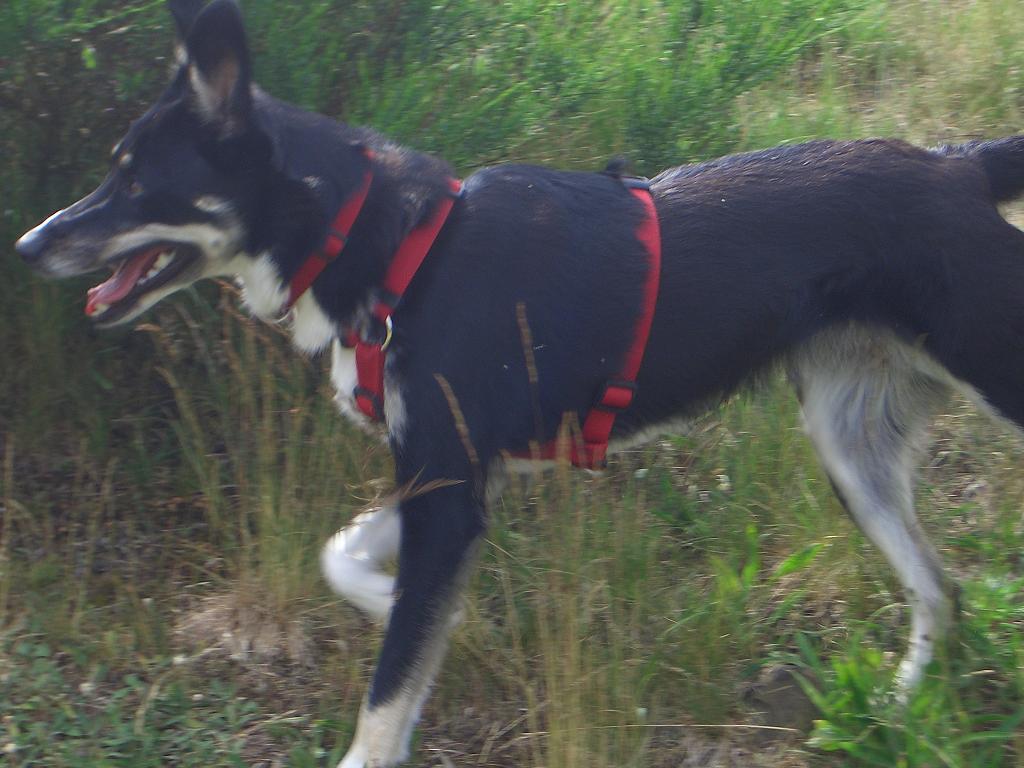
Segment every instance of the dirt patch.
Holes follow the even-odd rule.
[[[180,645],[194,652],[204,653],[219,652],[238,662],[262,664],[282,661],[288,664],[308,668],[316,667],[317,656],[310,626],[298,619],[284,619],[256,600],[252,590],[240,589],[229,593],[203,598],[193,610],[185,612],[175,624],[174,631]]]

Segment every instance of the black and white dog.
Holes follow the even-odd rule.
[[[1024,191],[1024,136],[927,150],[896,141],[818,142],[763,151],[667,170],[650,182],[664,248],[656,310],[633,401],[614,422],[613,448],[654,435],[719,399],[773,364],[784,363],[799,393],[807,429],[845,506],[897,572],[913,610],[909,650],[898,671],[904,690],[917,683],[951,617],[950,585],[914,517],[913,460],[930,416],[952,389],[1015,425],[1024,425],[1024,234],[1003,220],[996,206]],[[649,267],[637,234],[644,208],[614,174],[586,174],[509,164],[473,173],[390,322],[382,405],[399,486],[431,488],[358,518],[325,547],[322,566],[334,589],[389,626],[344,768],[397,765],[407,756],[410,734],[441,661],[468,561],[486,526],[486,500],[510,466],[507,457],[551,438],[566,413],[584,418],[631,345]],[[273,99],[252,85],[243,21],[233,0],[170,0],[179,34],[177,73],[166,91],[114,149],[110,173],[97,190],[21,237],[16,250],[40,273],[62,277],[110,267],[115,275],[90,292],[88,311],[101,326],[129,322],[159,300],[204,277],[233,276],[255,315],[272,320],[286,314],[296,345],[309,353],[330,348],[341,410],[361,419],[350,395],[356,382],[356,354],[340,342],[368,330],[390,260],[401,242],[451,199],[449,166],[360,128],[348,127]],[[326,237],[335,213],[362,189],[366,196],[339,258],[329,262],[297,301],[288,288]],[[397,555],[398,578],[386,575],[381,564]],[[523,347],[524,317],[533,343]]]

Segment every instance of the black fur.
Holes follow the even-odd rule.
[[[169,0],[168,7],[176,26],[177,34],[179,40],[184,41],[188,34],[195,19],[206,4],[207,0]]]
[[[989,141],[974,141],[959,145],[951,145],[940,147],[938,151],[953,157],[962,157],[980,162],[987,178],[994,198],[998,203],[1017,198],[1024,190],[1024,137],[1013,136]]]

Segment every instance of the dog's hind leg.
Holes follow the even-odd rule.
[[[882,330],[852,328],[822,333],[797,353],[792,360],[791,375],[800,396],[806,429],[841,500],[863,533],[880,549],[897,574],[911,608],[910,647],[899,668],[896,685],[903,694],[919,683],[932,656],[934,644],[947,630],[953,613],[948,584],[938,557],[915,518],[913,503],[914,459],[926,433],[929,418],[948,395],[948,386],[926,372],[930,363],[918,351]]]
[[[323,574],[334,591],[378,621],[385,622],[394,603],[395,578],[381,570],[382,564],[395,558],[398,554],[401,535],[401,527],[397,508],[390,504],[355,517],[351,524],[331,537],[321,552],[321,566]]]
[[[484,528],[483,506],[468,483],[439,488],[402,501],[400,512],[402,527],[395,601],[369,693],[361,709],[354,740],[339,768],[391,768],[407,758],[411,734],[445,654],[448,635],[455,622],[459,598],[472,554]]]

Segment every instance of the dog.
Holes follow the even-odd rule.
[[[510,467],[541,456],[567,414],[582,422],[593,412],[609,412],[611,450],[671,429],[773,366],[784,366],[797,391],[807,431],[845,508],[895,569],[912,609],[909,649],[896,674],[901,691],[914,688],[952,620],[952,585],[913,515],[913,466],[930,417],[953,390],[1014,427],[1024,423],[1024,234],[1003,220],[996,205],[1024,193],[1024,136],[926,149],[891,140],[821,141],[754,152],[665,170],[638,193],[617,173],[565,172],[522,164],[480,169],[459,185],[445,162],[274,99],[253,85],[243,19],[233,0],[170,0],[177,31],[177,69],[167,90],[114,147],[109,175],[93,193],[24,234],[15,249],[39,273],[60,278],[109,267],[114,275],[89,292],[87,311],[101,327],[129,322],[160,300],[205,277],[235,277],[253,314],[287,324],[297,346],[308,353],[330,350],[340,409],[361,423],[382,417],[399,487],[421,489],[357,519],[328,543],[321,558],[326,578],[339,593],[388,627],[351,747],[338,768],[392,767],[406,759],[412,730],[440,665],[471,556],[485,529],[487,505]],[[427,232],[421,263],[395,297],[382,287],[399,249]],[[639,349],[643,360],[631,381],[618,381],[624,358]],[[598,400],[610,382],[628,397],[615,408]],[[365,391],[366,353],[379,387]],[[637,343],[639,316],[649,320],[649,337]],[[381,566],[397,556],[397,578]]]

